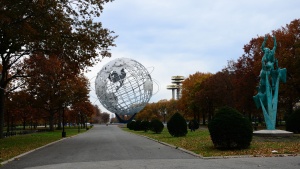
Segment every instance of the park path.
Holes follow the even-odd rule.
[[[282,168],[289,169],[300,168],[300,157],[268,158],[241,158],[219,159],[204,160],[191,155],[179,150],[133,134],[123,131],[118,127],[114,125],[104,126],[106,125],[95,125],[92,129],[82,134],[69,138],[67,138],[21,157],[0,167],[0,169],[55,169],[59,168],[66,169],[79,169],[101,168],[105,169],[116,168],[121,169],[125,168],[136,169],[145,168],[149,169],[170,168],[175,169],[216,168],[243,168],[247,169],[260,168]]]

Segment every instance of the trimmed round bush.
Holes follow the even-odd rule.
[[[134,121],[129,122],[127,124],[127,128],[131,129],[129,130],[134,130],[136,122]]]
[[[253,129],[250,121],[241,114],[236,110],[232,108],[228,107],[224,107],[220,109],[219,109],[216,114],[210,122],[209,121],[208,127],[212,141],[216,149],[221,149],[225,150],[230,149],[244,149],[249,147],[252,140]]]
[[[298,109],[294,111],[288,118],[286,122],[286,130],[297,134],[298,133],[300,133],[300,109]]]
[[[136,131],[140,131],[141,129],[141,122],[142,121],[139,120],[135,121],[134,131],[135,130]]]
[[[146,132],[148,131],[150,126],[150,122],[148,121],[142,121],[140,125],[140,129]]]
[[[161,133],[164,127],[163,123],[161,121],[157,119],[153,119],[150,123],[150,130],[158,134],[159,133]]]
[[[181,114],[177,112],[177,113],[174,114],[167,123],[168,132],[174,137],[178,137],[185,136],[187,133],[187,125],[186,121]]]
[[[199,124],[197,120],[195,119],[193,120],[191,120],[188,125],[188,128],[192,131],[199,129]]]

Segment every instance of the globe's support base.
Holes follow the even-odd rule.
[[[127,123],[131,122],[136,115],[136,113],[133,115],[132,116],[130,119],[126,120],[122,119],[119,115],[115,113],[116,116],[120,124],[121,123]]]
[[[290,132],[282,130],[257,130],[259,131],[254,131],[253,134],[254,136],[267,137],[291,137],[293,136],[293,132]]]

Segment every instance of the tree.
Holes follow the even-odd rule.
[[[54,119],[55,114],[59,112],[58,117],[60,125],[61,123],[62,111],[68,106],[75,104],[79,102],[85,102],[88,98],[88,92],[89,94],[88,85],[88,80],[81,75],[73,74],[72,66],[68,65],[65,61],[60,59],[55,56],[51,56],[47,58],[37,55],[35,55],[25,61],[28,68],[26,73],[31,76],[26,79],[26,86],[31,95],[36,98],[36,103],[41,108],[49,112],[49,117],[50,131],[53,131]]]
[[[95,108],[94,112],[91,117],[91,122],[94,123],[105,123],[109,122],[110,118],[110,114],[106,112],[102,112],[100,108],[99,109],[98,105],[94,105],[94,110]]]
[[[29,118],[31,122],[32,121],[35,114],[34,112],[36,111],[33,105],[33,99],[31,95],[24,90],[22,90],[20,91],[11,93],[11,104],[6,106],[8,107],[11,112],[14,112],[15,119],[20,119],[22,122],[23,126],[23,130],[25,130],[26,123],[29,122]]]
[[[148,103],[143,110],[136,115],[135,119],[142,121],[142,120],[146,120],[159,119],[160,117],[160,113],[158,109],[158,104],[156,103]]]
[[[273,31],[273,33],[276,37],[277,41],[281,44],[277,48],[276,53],[276,57],[278,60],[279,66],[287,69],[287,80],[286,84],[280,84],[280,91],[278,100],[280,105],[278,106],[287,107],[285,112],[289,113],[289,114],[293,112],[293,107],[300,99],[300,86],[299,88],[300,80],[300,70],[299,66],[300,62],[300,19],[296,19],[290,23],[280,29]]]
[[[226,70],[222,70],[213,75],[212,75],[204,80],[195,95],[195,99],[197,100],[197,104],[203,109],[201,110],[207,113],[203,113],[203,124],[207,123],[205,122],[207,117],[209,122],[210,121],[216,108],[221,107],[225,105],[232,105],[234,101],[233,94],[233,90],[234,86],[232,83],[232,78],[233,74]]]
[[[179,100],[171,99],[167,102],[166,107],[166,114],[167,112],[166,118],[167,120],[171,118],[173,115],[174,114],[180,109],[179,104]]]
[[[101,119],[103,123],[108,123],[110,119],[110,114],[105,112],[101,113]]]
[[[75,71],[84,70],[87,66],[91,66],[99,60],[98,56],[106,57],[110,57],[109,47],[114,46],[113,42],[116,37],[110,35],[114,32],[102,27],[101,23],[93,21],[93,17],[99,17],[103,9],[103,4],[113,0],[92,0],[94,1],[82,0],[47,1],[41,0],[32,1],[22,0],[2,0],[0,3],[0,46],[1,68],[0,91],[0,138],[3,138],[4,110],[5,93],[16,88],[23,83],[12,83],[13,80],[17,80],[27,76],[24,72],[24,67],[22,63],[24,59],[36,54],[46,57],[51,55],[55,55],[60,58],[73,65]],[[13,84],[9,90],[8,87],[11,84]]]
[[[255,109],[255,105],[253,104],[248,104],[252,102],[253,102],[253,96],[254,91],[256,88],[258,76],[259,75],[255,74],[254,68],[255,60],[249,55],[244,54],[243,56],[239,58],[235,65],[234,65],[236,70],[232,79],[234,84],[233,93],[235,100],[235,105],[234,105],[239,111],[243,113],[243,114],[248,113],[250,119],[252,115],[252,113]],[[232,105],[227,105],[230,106],[234,106]]]
[[[148,103],[143,110],[136,115],[135,119],[143,121],[143,120],[150,121],[154,119],[159,119],[160,121],[164,121],[164,122],[170,118],[179,108],[178,104],[178,100],[170,99],[172,100],[161,100],[156,103]]]
[[[180,108],[183,113],[184,111],[186,116],[192,117],[198,121],[199,123],[200,119],[200,114],[202,110],[202,108],[199,103],[199,99],[197,98],[197,94],[201,89],[202,84],[205,80],[205,79],[209,78],[212,74],[208,73],[204,73],[196,72],[197,73],[191,75],[183,81],[182,86],[182,96],[180,100],[179,101]]]
[[[72,110],[70,115],[74,117],[79,117],[76,119],[78,123],[83,124],[84,127],[87,121],[88,122],[89,120],[95,112],[94,113],[95,109],[94,106],[88,101],[80,101],[82,102],[78,102],[72,105],[71,110]]]
[[[101,121],[101,113],[102,113],[99,107],[97,106],[99,105],[94,105],[94,110],[95,108],[94,113],[93,115],[92,113],[91,122],[94,123],[100,123]]]
[[[288,118],[286,122],[286,130],[292,132],[297,133],[295,134],[300,133],[300,122],[299,124],[300,118],[300,109],[296,109]]]

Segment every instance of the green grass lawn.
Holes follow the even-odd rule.
[[[16,156],[29,151],[45,145],[52,142],[62,139],[62,130],[57,130],[53,132],[46,132],[36,133],[24,135],[19,135],[2,139],[0,139],[0,162],[5,161]],[[78,129],[76,128],[66,128],[65,130],[68,138],[69,137],[78,134]],[[81,129],[80,132],[82,132],[86,131],[85,129]]]
[[[178,137],[176,138],[171,136],[165,127],[161,134],[156,134],[150,131],[146,132],[142,131],[133,131],[123,127],[123,130],[134,133],[139,135],[143,135],[154,139],[163,142],[179,147],[189,150],[204,157],[221,156],[240,156],[244,155],[263,156],[274,156],[280,154],[289,154],[296,155],[300,153],[300,135],[294,135],[294,137],[282,138],[283,137],[273,138],[265,138],[254,136],[252,140],[250,148],[242,150],[231,150],[223,151],[215,149],[212,142],[210,138],[209,131],[206,129],[199,129],[194,132],[190,132],[184,137]],[[272,153],[273,149],[277,151],[277,153]]]

